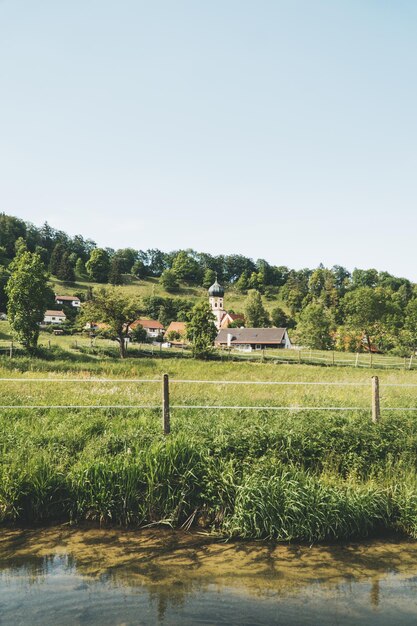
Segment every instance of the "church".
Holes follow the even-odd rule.
[[[234,322],[241,321],[241,326],[244,326],[244,319],[242,315],[233,314],[224,310],[224,288],[217,282],[217,276],[214,284],[208,289],[209,301],[210,306],[215,319],[215,325],[218,330],[227,328]]]

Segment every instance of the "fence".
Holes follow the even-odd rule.
[[[277,364],[314,364],[314,365],[380,369],[400,369],[409,370],[416,369],[416,360],[413,355],[406,357],[402,357],[370,353],[351,353],[328,350],[294,349],[272,349],[256,350],[249,353],[224,348],[215,351],[215,357],[225,361],[263,362]],[[135,343],[129,345],[128,354],[139,356],[148,356],[154,358],[191,358],[191,352],[189,348],[183,346],[179,347],[165,348],[160,345]],[[111,349],[117,351],[115,344],[109,340],[103,339],[97,337],[93,339],[80,336],[68,336],[67,347],[78,352],[84,350],[96,354]],[[5,354],[11,358],[16,354],[21,353],[21,345],[17,342],[0,340],[0,354]],[[62,338],[53,336],[38,345],[45,348],[62,345]]]
[[[149,385],[155,384],[161,385],[162,396],[160,404],[32,404],[16,404],[0,405],[0,410],[69,409],[143,409],[160,410],[162,417],[162,429],[165,434],[170,434],[170,421],[171,411],[179,409],[188,410],[207,410],[290,411],[294,412],[307,411],[361,411],[370,412],[373,423],[379,422],[382,410],[399,411],[417,411],[417,407],[381,407],[380,382],[377,376],[372,377],[371,382],[361,382],[339,381],[335,382],[311,381],[253,381],[231,380],[195,380],[169,379],[169,374],[164,374],[162,379],[116,379],[78,378],[74,379],[64,378],[0,378],[0,384],[4,382],[40,384],[53,383],[73,383],[82,384],[95,383],[106,384],[111,383],[124,384],[129,383]],[[229,405],[223,404],[170,404],[170,386],[183,384],[204,385],[226,385],[278,386],[295,386],[310,387],[314,386],[333,387],[370,387],[371,393],[371,403],[367,406],[290,406]],[[417,384],[409,383],[400,384],[394,383],[387,383],[383,387],[417,388]]]

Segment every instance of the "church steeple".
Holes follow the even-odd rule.
[[[223,287],[219,284],[217,278],[217,273],[216,275],[216,279],[213,285],[208,289],[209,301],[211,308],[213,313],[216,318],[216,324],[217,328],[221,328],[220,327],[221,320],[224,314],[224,304],[223,306],[224,291]]]

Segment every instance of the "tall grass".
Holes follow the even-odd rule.
[[[162,437],[159,410],[52,410],[8,410],[0,414],[0,523],[47,523],[60,520],[76,523],[88,520],[101,524],[139,527],[151,524],[168,524],[174,527],[200,526],[227,536],[264,539],[317,541],[362,537],[393,530],[417,538],[417,422],[412,413],[384,412],[381,424],[373,425],[367,412],[280,412],[209,410],[173,410],[171,436]],[[317,370],[301,365],[295,374],[293,368],[255,364],[199,363],[173,360],[163,364],[152,360],[98,362],[88,367],[83,361],[3,360],[0,375],[14,375],[60,377],[159,377],[166,368],[176,378],[208,378],[224,380],[317,380]],[[264,404],[350,402],[369,402],[369,388],[298,388],[212,386],[205,389],[196,384],[187,387],[173,384],[172,396],[183,403]],[[36,384],[1,383],[0,403],[31,404],[41,401],[56,404],[88,403],[89,398],[102,404],[159,400],[160,385],[147,390],[134,383],[104,385]],[[413,402],[408,389],[393,393],[390,388],[385,392],[393,404]],[[414,372],[387,373],[387,381],[416,381]],[[366,380],[362,371],[345,370],[342,375],[353,382]],[[336,381],[341,372],[323,369],[322,381]]]

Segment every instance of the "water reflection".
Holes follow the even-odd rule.
[[[156,530],[128,531],[102,530],[87,528],[75,530],[65,526],[49,529],[24,531],[4,529],[0,530],[0,624],[101,624],[221,624],[355,624],[364,619],[370,624],[414,624],[417,620],[417,543],[399,540],[353,543],[343,546],[292,546],[251,543],[224,543],[205,535]]]

